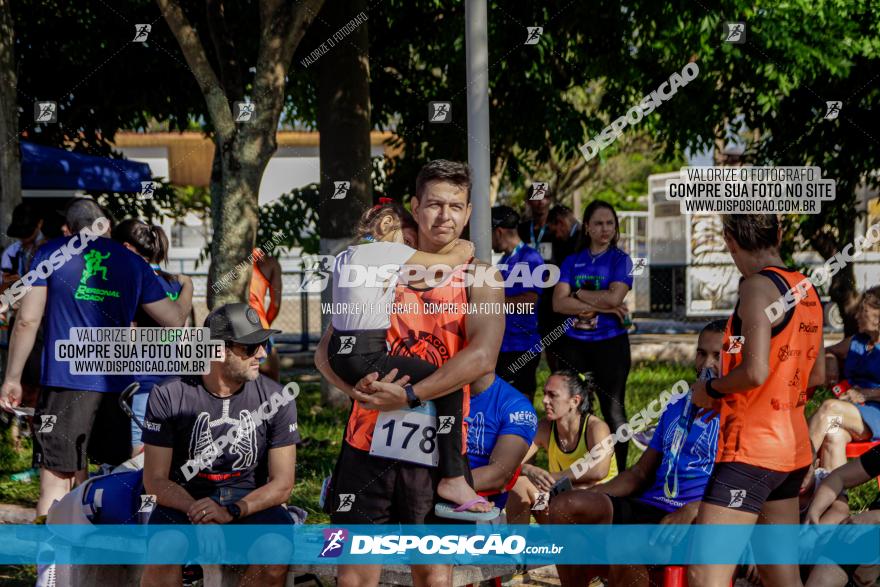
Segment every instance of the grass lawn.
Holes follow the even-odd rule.
[[[330,519],[318,507],[318,499],[323,479],[331,473],[338,453],[348,412],[323,406],[320,400],[320,384],[313,373],[305,372],[289,378],[300,382],[301,394],[297,401],[300,431],[304,440],[297,452],[297,482],[289,502],[307,510],[310,523],[326,523]],[[691,367],[666,363],[641,363],[630,373],[626,398],[627,413],[630,417],[665,389],[680,379],[692,380],[695,376]],[[38,484],[36,479],[26,482],[10,481],[10,474],[27,469],[30,464],[30,451],[19,453],[12,452],[8,439],[8,431],[4,431],[0,444],[0,503],[11,503],[34,507],[38,496]],[[852,511],[861,511],[877,497],[877,483],[872,481],[849,492]],[[543,385],[549,373],[543,361],[538,374],[539,389],[535,402],[539,416],[544,415],[541,403]],[[830,396],[829,391],[820,391],[807,407],[807,414],[811,415],[823,399]],[[629,453],[629,464],[635,462],[642,454],[633,444]]]

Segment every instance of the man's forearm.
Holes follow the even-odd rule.
[[[260,511],[276,506],[286,504],[287,501],[292,491],[292,487],[282,480],[280,479],[271,481],[265,485],[254,490],[237,502],[242,509],[242,515],[247,516]],[[242,502],[247,505],[242,507]]]
[[[482,492],[493,492],[502,491],[508,480],[508,471],[503,470],[502,467],[497,464],[490,463],[490,464],[471,470],[473,481],[473,487],[475,491]]]
[[[478,379],[494,370],[496,358],[489,357],[487,353],[476,347],[467,347],[454,356],[431,375],[417,384],[413,385],[413,389],[417,396],[424,401],[447,395]]]
[[[188,512],[189,508],[196,500],[180,485],[167,478],[157,478],[151,479],[145,478],[144,481],[145,490],[149,493],[154,494],[159,505],[184,512]]]
[[[645,484],[644,479],[635,473],[633,469],[629,469],[620,473],[614,478],[595,489],[608,495],[620,497],[625,497],[634,494]]]
[[[5,379],[17,382],[21,380],[22,373],[28,358],[33,348],[40,323],[27,321],[20,318],[16,321],[9,347],[9,361],[6,374]]]

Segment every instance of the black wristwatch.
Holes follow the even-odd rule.
[[[241,516],[241,509],[236,503],[233,503],[226,505],[226,508],[234,520],[238,520]]]
[[[705,386],[706,392],[708,396],[714,399],[720,399],[724,397],[724,394],[717,392],[712,386],[712,380],[707,380]]]
[[[423,405],[422,401],[415,393],[412,385],[407,383],[404,387],[406,393],[408,404],[410,409],[414,409],[419,407]]]

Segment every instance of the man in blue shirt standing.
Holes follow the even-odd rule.
[[[9,347],[9,363],[0,392],[0,407],[10,409],[20,404],[22,392],[21,379],[23,366],[33,346],[38,326],[43,322],[45,341],[42,359],[42,391],[35,415],[34,466],[42,469],[40,496],[36,510],[38,516],[45,515],[54,500],[62,498],[70,489],[74,478],[84,481],[87,471],[86,452],[91,440],[93,449],[101,449],[102,453],[93,455],[104,463],[117,464],[130,457],[129,422],[117,404],[120,392],[133,381],[133,376],[104,374],[84,375],[71,374],[71,362],[55,360],[55,342],[70,339],[70,329],[77,327],[129,327],[139,306],[161,326],[183,326],[191,308],[192,280],[181,275],[182,290],[176,302],[169,299],[149,264],[142,258],[110,238],[110,222],[94,200],[81,199],[68,206],[66,220],[72,235],[51,240],[38,250],[29,271],[12,289],[23,296]],[[105,438],[96,439],[99,431]]]
[[[543,263],[541,256],[535,249],[525,244],[518,234],[519,214],[509,206],[497,206],[491,210],[493,252],[504,253],[499,262],[499,270],[505,280],[505,299],[506,311],[504,336],[495,371],[500,376],[533,401],[536,387],[536,373],[540,360],[540,336],[538,328],[537,307],[541,289],[534,283],[532,276]]]

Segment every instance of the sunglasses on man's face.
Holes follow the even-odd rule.
[[[266,344],[265,342],[261,343],[253,343],[245,345],[246,344],[232,343],[227,343],[227,346],[234,347],[242,348],[246,351],[246,356],[251,357],[257,353],[259,348],[265,348]]]

